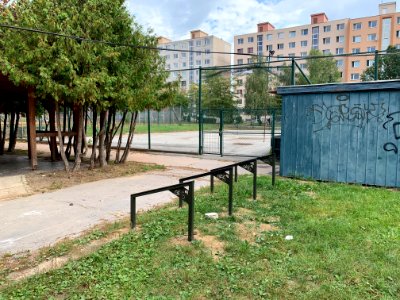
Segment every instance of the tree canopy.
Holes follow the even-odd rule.
[[[381,80],[400,79],[400,50],[392,46],[389,46],[386,51],[386,55],[379,56],[378,65],[378,79]],[[371,66],[366,69],[363,73],[361,77],[362,81],[366,81],[375,80],[375,66]]]

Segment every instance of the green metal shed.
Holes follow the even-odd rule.
[[[282,176],[307,178],[328,181],[355,183],[391,187],[400,187],[400,80],[357,83],[333,84],[285,87],[278,88],[278,94],[283,96],[281,157],[280,172]]]

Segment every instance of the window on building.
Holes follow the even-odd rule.
[[[371,47],[367,47],[367,52],[375,52],[376,51],[376,47],[374,46],[369,46]]]
[[[179,63],[175,63],[173,64],[175,69],[177,69],[179,65],[177,64]]]
[[[340,78],[343,78],[343,72],[340,72]]]
[[[358,73],[352,73],[351,76],[351,80],[359,80],[360,78],[360,74]]]
[[[326,37],[328,38],[323,38],[323,44],[330,44],[330,37]]]
[[[277,45],[277,49],[280,50],[284,49],[284,44],[282,43],[278,44]]]
[[[186,81],[181,81],[181,87],[183,88],[187,86],[187,85]]]
[[[204,63],[206,64],[204,65],[209,65],[210,63],[210,59],[205,59]]]
[[[301,52],[300,55],[302,57],[306,57],[307,56],[307,52]]]
[[[336,54],[344,54],[344,48],[336,48]]]
[[[237,53],[241,54],[242,52],[243,54],[243,48],[239,48],[238,50],[237,48]]]
[[[375,20],[370,21],[368,22],[368,26],[369,28],[373,28],[377,27],[377,21]]]
[[[296,43],[294,42],[289,42],[289,48],[295,48],[296,47]]]
[[[183,61],[182,66],[184,69],[187,65],[187,63],[185,62],[184,63]]]
[[[244,43],[244,39],[243,38],[239,38],[238,37],[237,42],[239,45]]]
[[[249,47],[247,50],[247,53],[251,54],[254,53],[253,47]]]
[[[277,60],[280,61],[284,59],[283,55],[277,55]]]
[[[270,45],[266,45],[266,50],[268,51],[272,51],[273,50],[273,46],[271,43]]]
[[[369,58],[366,62],[366,66],[369,67],[373,66],[375,61],[370,59]]]
[[[377,36],[376,33],[372,33],[374,34],[368,34],[368,41],[376,41],[377,40]]]
[[[210,54],[211,53],[210,49],[205,49],[205,54]]]
[[[173,54],[173,58],[176,59],[178,59],[178,53],[174,53],[176,54]]]
[[[395,47],[397,50],[400,50],[400,44],[396,44]]]
[[[301,65],[300,63],[300,68],[304,70],[305,69],[307,69],[307,64],[303,63]]]
[[[186,58],[186,53],[182,52],[181,55],[182,58]]]
[[[361,48],[353,48],[352,51],[353,54],[356,54],[361,52],[360,49]]]
[[[301,35],[304,36],[308,35],[308,29],[302,29],[301,31]]]
[[[248,43],[253,43],[254,41],[254,37],[248,37]]]
[[[296,31],[290,31],[289,33],[289,37],[292,38],[296,37]]]
[[[202,52],[201,51],[197,51],[196,54],[196,56],[201,56],[202,54]]]
[[[253,63],[253,59],[252,58],[248,58],[247,61],[248,64],[252,64]]]
[[[200,66],[201,64],[201,60],[196,60],[196,65]]]
[[[326,49],[322,51],[324,55],[326,55],[331,54],[331,53],[330,49]]]
[[[319,27],[313,27],[312,30],[312,49],[318,49],[319,47]]]
[[[344,36],[336,36],[336,42],[339,43],[344,43]]]
[[[397,24],[400,24],[400,17],[397,17]]]
[[[305,40],[306,41],[301,41],[301,47],[307,47],[308,42]]]
[[[344,63],[345,62],[341,59],[338,59],[336,62],[337,67],[339,68],[343,67]]]
[[[353,30],[361,30],[362,26],[362,23],[360,22],[358,23],[354,23],[353,26]]]
[[[278,34],[278,39],[283,39],[284,38],[284,34],[285,33],[281,32],[279,33]]]
[[[353,36],[352,41],[353,39],[353,43],[360,43],[361,41],[361,36]]]
[[[397,30],[396,33],[396,37],[399,38],[400,36],[400,30]]]
[[[360,65],[360,61],[356,60],[358,61],[353,61],[351,62],[352,68],[358,68]]]
[[[242,86],[243,84],[243,80],[242,79],[238,79],[237,82],[237,83],[238,86]]]
[[[238,66],[239,65],[243,64],[243,59],[238,59],[237,62]]]
[[[326,25],[328,26],[324,26],[323,30],[325,31],[323,32],[330,32],[331,30],[331,25]]]
[[[295,53],[290,53],[289,52],[288,57],[295,57]]]
[[[337,26],[337,30],[344,30],[345,28],[345,24],[343,23],[339,23],[341,24],[337,24],[336,28]]]
[[[199,41],[196,41],[196,46],[201,46],[201,40],[197,40]]]
[[[235,92],[239,95],[242,95],[243,94],[243,90],[239,89]]]
[[[167,70],[171,69],[170,64],[167,64],[166,67]]]
[[[271,40],[273,39],[273,34],[267,34],[266,37],[266,39],[270,41]]]

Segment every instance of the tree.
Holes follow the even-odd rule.
[[[27,32],[17,32],[6,29],[0,29],[0,69],[16,84],[24,84],[35,88],[36,95],[44,102],[55,100],[61,155],[64,155],[59,116],[59,105],[69,105],[75,108],[79,127],[74,129],[78,134],[75,144],[75,170],[79,169],[80,165],[83,133],[82,123],[85,109],[91,108],[95,115],[100,114],[100,131],[94,126],[94,140],[99,140],[99,149],[100,164],[104,165],[107,159],[104,149],[107,143],[109,150],[113,138],[119,129],[122,135],[124,123],[114,127],[116,111],[122,111],[124,115],[130,114],[129,134],[122,158],[118,162],[125,161],[132,139],[138,110],[149,108],[159,109],[172,101],[175,90],[175,85],[165,83],[168,74],[165,72],[164,63],[158,53],[147,49],[84,41],[79,38],[72,39]],[[112,43],[126,44],[155,47],[157,42],[156,37],[144,32],[140,26],[136,24],[125,8],[123,0],[74,0],[68,1],[54,0],[21,0],[13,2],[13,9],[6,8],[3,13],[3,22],[30,28],[37,28],[92,40],[100,40]],[[66,169],[69,169],[67,159],[63,156]],[[96,153],[96,141],[92,149]]]
[[[400,79],[400,50],[392,46],[389,46],[386,51],[387,55],[380,56],[378,63],[378,80]],[[375,66],[371,66],[366,69],[361,76],[361,81],[368,81],[375,80]]]
[[[306,73],[308,77],[312,84],[319,84],[326,83],[339,82],[341,77],[339,71],[337,67],[336,61],[331,54],[324,54],[320,51],[316,49],[312,49],[309,53],[308,58],[305,58],[307,61]],[[283,85],[291,85],[291,68],[285,66],[282,71],[279,77]],[[303,85],[308,84],[305,79],[299,72],[295,72],[295,81],[297,85]]]
[[[307,61],[307,66],[308,76],[312,84],[319,84],[326,83],[339,82],[341,77],[339,71],[337,67],[336,61],[331,54],[324,55],[321,51],[316,49],[312,49],[309,53],[309,58]],[[314,58],[319,56],[324,56],[321,58]]]
[[[231,109],[235,108],[235,98],[232,85],[230,76],[226,73],[218,71],[210,71],[205,73],[204,80],[202,83],[202,102],[203,108],[210,109]]]

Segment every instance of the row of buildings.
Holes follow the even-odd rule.
[[[343,82],[359,81],[364,70],[374,64],[374,51],[379,50],[386,50],[388,46],[392,45],[400,49],[400,13],[396,12],[396,2],[379,4],[379,15],[351,19],[329,20],[325,13],[312,14],[309,24],[293,27],[277,29],[269,22],[257,24],[257,32],[234,35],[233,57],[229,54],[232,50],[231,44],[217,37],[198,30],[192,31],[189,40],[173,41],[163,37],[159,38],[159,47],[166,48],[160,53],[165,57],[167,69],[171,71],[170,80],[180,80],[182,89],[188,89],[191,84],[199,83],[199,71],[195,68],[203,67],[222,66],[247,64],[253,62],[255,55],[269,56],[273,53],[271,61],[283,60],[288,57],[306,57],[311,49],[318,49],[326,54],[332,54],[361,53],[368,52],[372,55],[335,57]],[[243,83],[235,88],[239,99],[239,106],[244,106],[244,81],[239,81]],[[306,68],[306,60],[298,62],[302,68]],[[183,52],[178,50],[187,50]]]

